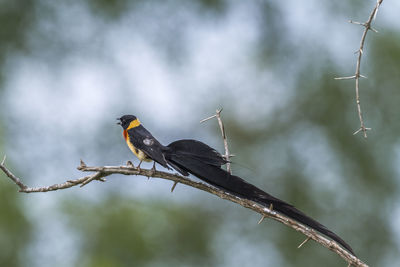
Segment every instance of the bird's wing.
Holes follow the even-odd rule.
[[[140,150],[153,160],[161,165],[166,168],[169,168],[165,159],[163,152],[164,146],[161,145],[159,141],[152,136],[150,132],[146,130],[143,126],[139,126],[128,130],[129,139],[132,143],[134,147]]]

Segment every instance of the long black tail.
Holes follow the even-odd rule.
[[[272,204],[273,209],[312,228],[336,241],[354,255],[352,248],[342,239],[323,225],[301,212],[292,205],[270,195],[262,190],[239,177],[230,174],[220,167],[227,162],[218,152],[207,145],[201,142],[194,140],[178,140],[168,145],[166,150],[165,157],[168,163],[179,172],[184,175],[192,174],[202,180],[210,184],[240,197],[255,201],[268,207]]]

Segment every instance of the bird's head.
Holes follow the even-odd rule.
[[[137,116],[129,115],[124,115],[121,117],[116,119],[120,121],[116,123],[120,125],[121,125],[124,130],[127,130],[131,128],[139,126],[140,124],[139,120],[135,117]]]

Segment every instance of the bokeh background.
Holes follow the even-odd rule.
[[[368,34],[361,72],[369,78],[361,80],[361,99],[366,125],[373,129],[367,138],[351,135],[359,126],[355,103],[354,81],[335,81],[334,77],[354,74],[357,50],[363,28],[347,23],[348,19],[366,21],[376,1],[308,1],[152,0],[76,0],[66,1],[44,0],[0,0],[0,157],[7,153],[7,166],[31,186],[50,185],[83,175],[75,169],[81,157],[89,165],[118,165],[134,159],[124,142],[115,118],[125,114],[136,114],[150,131],[164,144],[182,138],[196,138],[224,151],[216,120],[199,125],[200,120],[212,114],[221,107],[231,151],[235,154],[233,172],[271,193],[295,205],[333,230],[351,244],[358,256],[372,266],[398,266],[400,259],[400,210],[399,206],[400,146],[400,34],[399,1],[384,1],[374,23],[380,34]],[[305,236],[270,219],[258,226],[259,215],[236,205],[200,191],[180,185],[170,194],[172,182],[142,177],[111,176],[106,183],[93,182],[85,187],[47,193],[21,194],[8,178],[0,173],[0,266],[81,266],[327,266],[345,266],[345,262],[335,254],[311,241],[300,249],[296,248]]]

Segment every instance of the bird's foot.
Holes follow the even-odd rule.
[[[142,162],[141,160],[136,168],[140,173],[141,169],[140,166]]]
[[[153,166],[151,169],[151,175],[154,175],[156,171],[155,163],[154,161]]]

